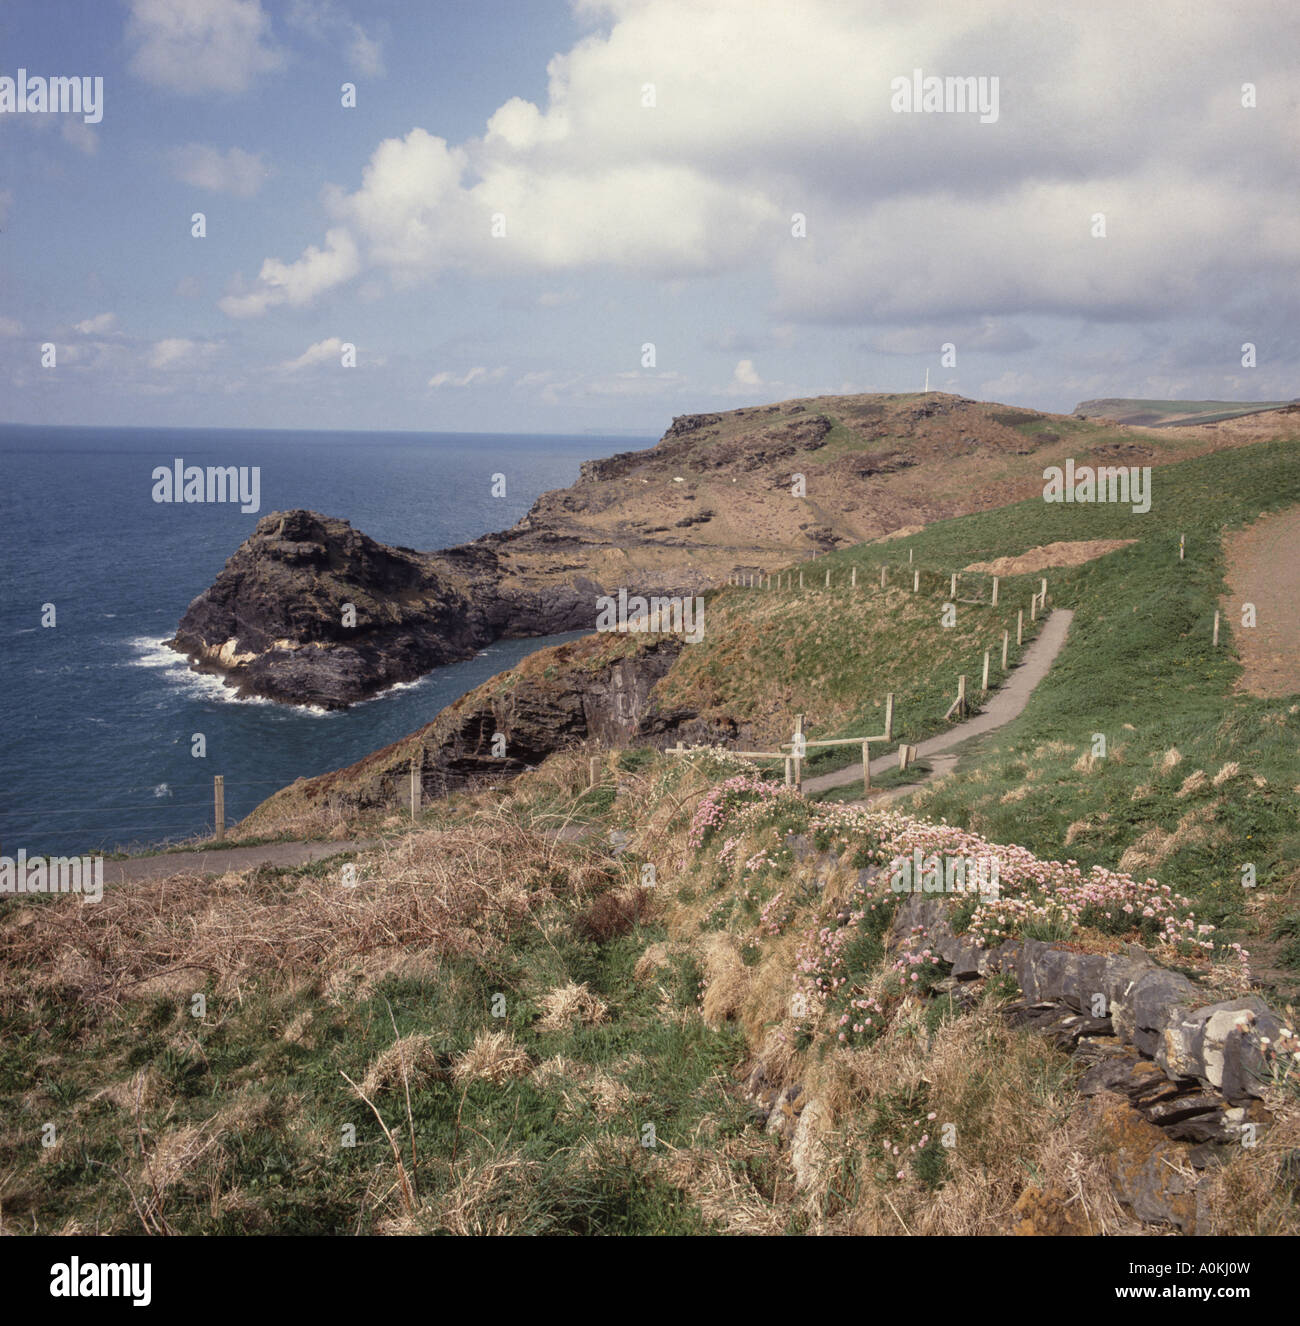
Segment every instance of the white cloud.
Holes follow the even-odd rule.
[[[320,364],[329,363],[338,366],[341,362],[341,353],[344,342],[338,337],[331,337],[313,344],[297,358],[285,361],[278,366],[282,371],[293,372]]]
[[[173,368],[190,365],[208,356],[218,348],[216,342],[204,342],[183,338],[165,338],[154,343],[150,355],[150,367],[157,369]]]
[[[84,335],[101,335],[110,331],[115,327],[117,320],[117,315],[109,311],[86,319],[73,325],[75,330]]]
[[[351,39],[347,48],[348,57],[363,76],[380,78],[385,72],[381,41],[371,38],[358,24],[351,24]]]
[[[361,25],[348,17],[342,6],[332,0],[293,0],[286,17],[289,24],[319,42],[340,41],[345,58],[354,66],[354,72],[367,77],[381,77],[385,72],[381,40],[368,34]]]
[[[228,315],[237,318],[259,316],[271,307],[286,304],[297,306],[309,303],[322,293],[352,278],[361,269],[356,246],[350,234],[343,228],[328,230],[324,250],[310,245],[293,264],[270,258],[264,261],[254,288],[245,292],[231,294],[219,300],[219,308]]]
[[[755,369],[752,359],[742,359],[736,364],[733,374],[733,382],[738,385],[749,387],[761,386],[763,381]]]
[[[17,320],[0,314],[0,338],[10,339],[19,337],[23,335],[23,325]]]
[[[991,0],[966,8],[903,0],[854,7],[833,0],[578,0],[577,12],[594,30],[550,63],[544,104],[510,96],[487,120],[482,136],[454,145],[420,127],[376,146],[358,187],[327,192],[332,225],[353,239],[359,265],[385,272],[398,286],[453,270],[486,277],[609,270],[667,280],[735,271],[754,275],[786,321],[916,326],[954,319],[1061,313],[1122,320],[1268,305],[1282,317],[1300,245],[1284,180],[1300,146],[1300,126],[1276,94],[1251,111],[1240,107],[1240,79],[1250,77],[1261,89],[1290,87],[1287,51],[1300,43],[1300,9],[1234,12],[1137,0],[1107,0],[1026,23],[1024,0]],[[999,119],[892,111],[890,81],[917,68],[943,75],[990,75],[1001,79]],[[1011,331],[983,334],[987,350],[1009,352],[1018,337]],[[1107,213],[1108,239],[1092,240],[1088,224],[1098,210]],[[795,211],[807,216],[807,239],[790,234]],[[504,220],[504,237],[491,235],[494,214]]]
[[[427,385],[433,388],[439,388],[445,386],[466,387],[478,382],[483,384],[499,381],[507,371],[503,365],[491,370],[483,366],[477,366],[458,374],[448,370],[438,372],[430,378]]]
[[[252,197],[272,171],[261,154],[252,154],[234,146],[224,153],[212,145],[191,143],[171,151],[170,156],[174,173],[178,179],[195,187],[242,197]]]
[[[270,41],[269,21],[258,0],[131,0],[126,39],[135,47],[130,66],[135,74],[154,85],[187,95],[211,92],[234,93],[245,91],[257,77],[282,66],[283,57]]]

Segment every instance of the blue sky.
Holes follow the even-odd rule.
[[[1296,396],[1298,84],[1287,59],[1300,45],[1300,17],[1286,4],[1223,7],[1103,0],[1081,12],[1017,0],[969,4],[892,0],[612,0],[363,4],[340,0],[9,0],[0,11],[0,76],[102,76],[103,120],[88,126],[73,114],[0,113],[0,420],[56,423],[659,433],[674,415],[824,392],[919,389],[928,367],[933,387],[1050,410],[1101,394],[1276,399]],[[890,105],[893,80],[913,71],[999,79],[999,114],[991,123],[961,109],[903,114]],[[191,237],[192,213],[205,213],[207,236]],[[341,106],[342,83],[356,84],[356,107]],[[1256,367],[1242,366],[1243,343],[1255,345]]]

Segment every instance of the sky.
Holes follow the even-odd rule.
[[[674,416],[825,393],[917,390],[930,388],[1061,412],[1090,397],[1290,400],[1297,387],[1300,128],[1300,5],[1166,0],[961,0],[428,0],[5,0],[0,6],[0,81],[25,77],[103,78],[99,115],[0,108],[0,421],[57,424],[660,434]],[[914,82],[934,78],[947,96],[907,106]],[[953,100],[972,78],[983,107]]]

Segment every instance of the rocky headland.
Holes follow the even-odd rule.
[[[341,519],[300,509],[265,516],[208,589],[191,603],[170,643],[200,668],[220,674],[242,693],[335,710],[471,654],[497,638],[538,636],[594,627],[598,597],[626,588],[630,594],[694,595],[725,582],[730,573],[772,571],[840,546],[878,539],[940,518],[993,508],[1041,492],[1043,467],[1066,456],[1157,465],[1235,442],[1228,426],[1155,432],[933,393],[826,397],[677,418],[656,446],[584,463],[573,486],[543,494],[515,527],[451,548],[428,553],[379,543]]]

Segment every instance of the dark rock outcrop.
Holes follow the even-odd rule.
[[[691,712],[662,710],[651,693],[686,645],[679,637],[611,633],[591,636],[533,652],[515,668],[494,677],[445,708],[425,727],[345,768],[293,783],[264,802],[241,824],[243,829],[325,805],[342,813],[399,807],[406,797],[412,761],[417,765],[425,798],[510,779],[555,752],[591,741],[607,748],[638,742],[663,746],[681,739],[692,743],[728,740],[737,735],[733,727],[703,721]]]
[[[297,509],[264,517],[207,591],[192,602],[170,643],[202,669],[224,674],[241,692],[292,703],[339,709],[399,682],[412,680],[440,665],[467,658],[496,638],[560,633],[593,626],[602,588],[585,577],[531,588],[507,585],[499,556],[486,540],[433,554],[380,544],[344,521]]]

